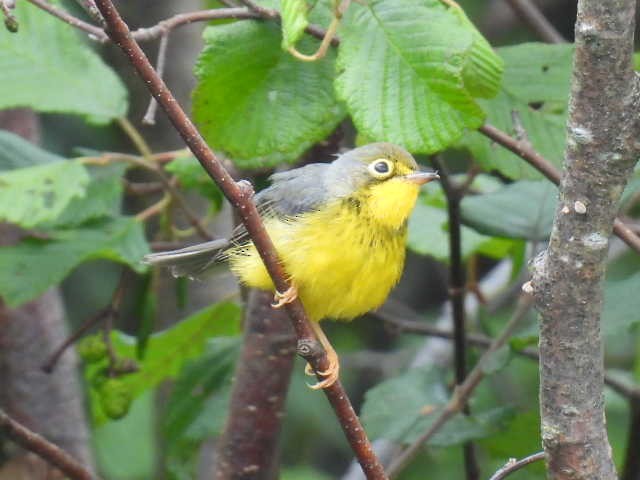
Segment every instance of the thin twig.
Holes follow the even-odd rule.
[[[543,41],[550,43],[566,43],[567,41],[555,28],[542,13],[536,5],[531,0],[506,0],[507,2],[516,13]]]
[[[154,156],[148,144],[142,135],[127,118],[119,118],[118,123],[130,139],[143,158],[142,160],[136,157],[132,161],[141,166],[155,173],[158,177],[171,198],[161,200],[136,216],[137,219],[143,221],[159,213],[166,208],[172,198],[176,203],[180,207],[189,222],[200,236],[206,240],[213,240],[214,238],[206,229],[196,214],[192,212],[186,201],[177,189],[173,183],[167,176],[161,167],[154,162]]]
[[[171,196],[167,191],[160,200],[138,213],[135,217],[137,221],[141,222],[145,222],[151,218],[160,214],[165,211],[165,210],[171,202]]]
[[[404,318],[400,318],[394,315],[388,313],[383,310],[379,310],[369,314],[383,321],[394,329],[400,332],[417,334],[452,340],[454,339],[454,333],[452,330],[440,328],[424,321],[417,313],[403,314]],[[609,373],[605,373],[604,381],[607,386],[620,395],[628,399],[640,401],[640,387],[626,383]],[[492,338],[481,334],[467,333],[466,340],[468,345],[485,349],[491,346]],[[525,348],[523,349],[514,350],[515,354],[535,361],[539,361],[539,354],[534,348]],[[404,310],[408,310],[407,306]]]
[[[505,478],[512,473],[532,463],[539,461],[544,460],[546,454],[542,451],[531,455],[520,460],[517,460],[513,458],[508,461],[505,466],[498,470],[489,480],[501,480]]]
[[[325,56],[335,36],[341,20],[344,14],[348,8],[351,0],[343,0],[335,10],[334,15],[328,28],[323,37],[320,45],[315,53],[310,55],[303,54],[297,50],[295,46],[292,46],[288,48],[289,53],[296,58],[302,61],[311,62],[321,59]]]
[[[515,154],[531,165],[557,186],[560,182],[561,174],[557,168],[525,142],[520,141],[510,136],[506,133],[487,123],[479,128],[479,132]],[[626,224],[616,217],[613,227],[614,233],[630,247],[640,254],[640,237],[636,234]]]
[[[103,308],[90,317],[58,347],[41,368],[46,373],[52,373],[59,359],[69,346],[73,344],[88,331],[94,326],[102,322],[106,322],[118,315],[125,289],[124,288],[126,269],[123,268],[120,276],[108,305]],[[109,346],[111,344],[110,339],[104,342]]]
[[[95,4],[94,0],[75,0],[77,4],[78,4],[87,12],[89,16],[101,26],[104,27],[104,20],[101,15]]]
[[[19,27],[17,20],[10,10],[9,6],[5,0],[0,0],[0,10],[5,18],[4,23],[6,28],[9,32],[14,33],[18,31]]]
[[[271,240],[268,235],[252,199],[253,191],[246,182],[236,183],[210,149],[165,84],[158,76],[144,53],[130,34],[129,29],[110,0],[95,0],[108,26],[107,32],[114,43],[121,48],[147,87],[152,93],[190,149],[210,176],[217,184],[238,213],[264,263],[277,291],[284,292],[289,289],[290,283]],[[369,441],[340,381],[324,390],[339,420],[345,434],[368,479],[386,479],[383,467],[375,455]],[[321,347],[313,331],[300,300],[296,300],[286,306],[299,342],[299,352],[312,366],[316,372],[328,370],[329,362],[326,353]]]
[[[164,77],[164,73],[166,61],[167,47],[168,46],[169,32],[161,36],[159,44],[156,65],[156,70],[158,75],[162,78]],[[151,97],[147,110],[142,120],[143,125],[155,125],[155,117],[158,105],[155,98]]]
[[[440,175],[440,184],[445,194],[447,201],[449,233],[449,297],[451,302],[454,328],[454,362],[456,385],[462,384],[466,376],[466,356],[465,283],[465,275],[462,257],[462,242],[460,205],[463,195],[458,186],[454,184],[445,166],[436,155],[432,157],[431,161]],[[479,468],[473,443],[470,441],[463,444],[465,470],[467,480],[476,480],[479,476]],[[466,416],[470,413],[469,406],[464,404],[462,410]]]
[[[57,468],[72,480],[94,480],[97,478],[88,469],[73,458],[66,452],[40,435],[28,429],[7,415],[4,411],[0,409],[0,432],[22,447],[36,454],[50,464]]]
[[[58,18],[68,24],[89,34],[93,39],[103,42],[109,38],[102,29],[84,21],[70,14],[64,10],[53,5],[44,0],[28,0],[29,2],[52,15]]]
[[[455,414],[460,412],[470,396],[485,376],[485,363],[491,355],[505,344],[532,306],[533,298],[527,295],[520,298],[515,312],[499,336],[494,339],[492,343],[462,384],[456,387],[450,400],[439,415],[427,430],[398,456],[391,463],[387,471],[389,478],[395,478],[400,472],[419,452],[423,444],[433,437]]]

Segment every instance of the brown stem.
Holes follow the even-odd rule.
[[[296,352],[296,338],[284,311],[271,308],[272,294],[264,291],[251,291],[246,314],[242,353],[237,365],[227,424],[218,444],[215,466],[216,470],[214,478],[218,480],[246,479],[267,480],[277,478],[277,455],[279,434],[282,422],[286,397]]]
[[[520,18],[544,41],[550,43],[566,43],[566,39],[557,31],[540,10],[531,0],[506,0],[507,2]]]
[[[466,337],[465,298],[466,293],[465,286],[465,275],[462,257],[462,240],[460,204],[464,195],[460,187],[454,184],[444,165],[436,155],[432,159],[433,166],[440,172],[440,184],[445,194],[447,201],[449,233],[449,297],[451,301],[454,331],[454,361],[456,385],[462,384],[466,376]],[[463,446],[463,452],[466,476],[467,480],[477,480],[480,474],[478,463],[473,442],[466,442]],[[471,411],[466,403],[463,407],[463,412],[468,415]]]
[[[511,459],[509,461],[506,465],[497,471],[489,480],[501,480],[505,478],[512,473],[519,470],[528,465],[535,462],[539,461],[544,460],[545,456],[545,452],[538,452],[522,459],[521,460]]]
[[[58,18],[68,24],[87,33],[97,40],[102,41],[106,41],[107,37],[102,29],[75,17],[64,10],[51,4],[45,0],[28,0],[29,2],[52,15]]]
[[[608,246],[621,194],[632,172],[640,150],[637,138],[640,133],[637,111],[640,100],[636,76],[633,68],[635,0],[604,2],[597,0],[579,0],[574,63],[567,123],[567,145],[556,213],[548,248],[533,262],[531,287],[540,316],[540,402],[543,444],[548,461],[549,478],[556,480],[617,479],[606,430],[603,387],[604,367],[600,320]]]
[[[529,296],[521,297],[515,312],[498,337],[494,339],[492,343],[462,384],[457,386],[450,400],[439,415],[425,432],[390,463],[387,472],[390,479],[395,478],[401,471],[420,451],[423,445],[429,440],[457,413],[461,411],[475,389],[486,376],[484,365],[489,357],[506,343],[527,313],[532,305],[533,299]]]
[[[561,174],[558,169],[534,149],[525,141],[518,140],[510,136],[506,133],[487,123],[479,128],[479,132],[486,136],[498,144],[509,150],[524,160],[535,168],[556,185],[560,183]],[[640,254],[640,236],[636,235],[624,222],[616,218],[613,225],[613,232],[631,248]]]
[[[621,480],[638,480],[640,476],[640,401],[636,400],[630,400],[630,413],[629,430],[626,451],[626,455]]]
[[[290,286],[284,269],[278,258],[273,244],[266,231],[252,199],[253,191],[247,183],[236,183],[216,157],[179,105],[161,78],[158,77],[146,56],[132,37],[129,29],[110,0],[97,0],[96,2],[108,26],[106,31],[114,43],[121,48],[185,142],[211,178],[215,181],[229,201],[236,209],[278,291],[285,292]],[[371,479],[385,479],[384,469],[374,453],[370,443],[352,407],[344,389],[339,381],[324,390],[331,403],[347,438],[367,477]],[[299,344],[318,343],[300,301],[296,300],[286,306],[298,339]],[[325,352],[321,350],[319,355],[311,355],[306,358],[316,371],[324,371],[330,366]]]
[[[95,480],[95,476],[81,464],[74,459],[66,452],[36,433],[28,429],[7,415],[4,411],[0,409],[0,432],[8,437],[22,447],[36,454],[49,463],[56,467],[70,478],[74,480]]]

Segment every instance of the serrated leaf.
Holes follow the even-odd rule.
[[[201,357],[185,365],[175,384],[167,405],[163,429],[167,444],[167,467],[173,478],[193,478],[197,448],[202,441],[220,434],[226,422],[233,370],[241,342],[239,337],[222,337],[213,339],[208,344],[206,353]]]
[[[52,286],[63,280],[73,268],[85,261],[93,259],[104,259],[127,264],[136,271],[143,271],[146,267],[140,263],[143,256],[149,252],[142,225],[131,218],[122,217],[98,222],[72,229],[48,231],[50,239],[44,240],[29,238],[23,239],[19,244],[0,248],[0,295],[8,306],[15,307],[38,296]]]
[[[0,173],[0,220],[16,224],[25,228],[30,228],[43,223],[51,222],[59,216],[73,199],[84,196],[86,187],[89,182],[89,175],[83,165],[75,161],[62,161],[11,170]]]
[[[221,208],[223,200],[223,196],[221,191],[204,170],[196,158],[190,155],[186,155],[177,158],[166,165],[165,169],[177,177],[182,187],[187,190],[192,190],[207,198],[211,201],[212,208],[217,211]]]
[[[199,311],[166,330],[159,332],[150,336],[142,359],[138,359],[139,371],[122,377],[122,381],[127,385],[133,398],[137,397],[143,392],[154,387],[164,380],[177,377],[186,362],[199,357],[204,351],[208,341],[213,337],[237,335],[240,330],[240,308],[235,304],[228,302],[221,302]],[[114,330],[112,340],[118,356],[128,358],[136,358],[136,338]],[[98,424],[107,420],[100,409],[96,391],[92,387],[91,394],[94,419]],[[102,370],[106,367],[106,361],[95,364],[90,364],[85,367],[85,377],[91,381]]]
[[[308,148],[328,135],[344,117],[344,110],[335,98],[332,84],[335,54],[332,50],[320,61],[308,63],[298,61],[280,48],[280,34],[276,25],[246,21],[227,25],[208,27],[204,33],[205,47],[198,60],[196,71],[198,84],[193,94],[194,116],[208,142],[215,148],[225,151],[236,164],[244,168],[275,165],[295,160]],[[317,48],[317,40],[306,37],[299,42],[300,48],[311,51]]]
[[[280,10],[282,21],[282,47],[286,50],[295,45],[304,33],[305,28],[309,25],[307,15],[308,7],[305,0],[280,0]]]
[[[52,112],[80,114],[96,122],[103,122],[125,115],[127,110],[127,90],[112,70],[79,38],[79,34],[74,29],[28,2],[18,2],[14,11],[20,25],[20,32],[13,34],[0,28],[0,84],[4,85],[0,92],[0,109],[18,107],[28,107],[41,112]]]
[[[438,260],[449,261],[449,246],[448,219],[446,210],[419,202],[416,206],[409,220],[408,248],[418,254],[432,256]],[[465,258],[474,253],[481,253],[494,258],[501,258],[507,255],[516,244],[511,240],[489,237],[478,233],[472,229],[462,226],[462,253]]]
[[[432,366],[411,369],[398,377],[387,380],[373,388],[366,393],[361,415],[365,429],[372,438],[384,438],[395,442],[410,443],[429,427],[449,400],[449,394],[445,386],[443,373]],[[430,445],[446,446],[459,444],[472,439],[481,438],[495,432],[499,422],[509,411],[505,409],[497,409],[466,417],[458,414],[446,424],[430,441]]]
[[[359,131],[371,139],[389,141],[401,144],[411,151],[429,153],[443,149],[459,138],[466,129],[479,127],[485,116],[473,96],[491,96],[500,82],[502,63],[460,10],[447,8],[441,0],[374,0],[365,5],[353,4],[350,11],[352,18],[343,32],[338,62],[339,75],[336,81],[336,90],[347,106]]]
[[[498,49],[499,55],[503,58],[505,65],[503,85],[495,99],[480,101],[480,105],[487,113],[487,122],[513,135],[517,136],[512,113],[516,111],[517,119],[533,147],[556,166],[560,167],[563,159],[565,140],[565,125],[573,52],[573,46],[528,43]],[[487,170],[496,169],[506,176],[515,179],[540,179],[542,175],[517,156],[476,132],[471,132],[460,144],[469,148],[478,162]]]
[[[465,197],[461,205],[461,213],[463,222],[482,234],[488,235],[539,241],[547,239],[551,231],[557,200],[557,188],[549,182],[545,181],[519,181],[508,185],[497,191],[486,194]]]

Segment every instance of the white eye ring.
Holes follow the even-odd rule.
[[[383,179],[387,178],[391,176],[393,172],[393,163],[387,159],[381,158],[375,160],[368,165],[368,169],[370,174],[375,178],[379,179]]]

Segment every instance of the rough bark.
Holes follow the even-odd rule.
[[[567,146],[557,211],[548,249],[534,261],[532,282],[537,308],[541,314],[540,353],[542,440],[546,452],[550,479],[617,479],[607,436],[604,414],[603,381],[604,375],[600,320],[602,301],[602,281],[605,273],[607,248],[619,199],[639,152],[637,114],[638,97],[636,79],[632,65],[635,0],[580,0],[576,27],[576,48],[569,110]]]
[[[73,349],[67,351],[60,360],[54,373],[49,375],[42,372],[41,367],[47,357],[67,336],[64,307],[58,289],[51,289],[40,297],[15,309],[9,309],[0,302],[0,405],[12,417],[65,450],[84,465],[93,465],[82,391],[77,375],[77,358]],[[0,111],[0,128],[10,130],[32,141],[38,138],[37,119],[32,112],[26,110]],[[50,470],[43,461],[25,453],[15,458],[11,464],[13,478],[19,478],[20,472],[33,480],[52,478]],[[0,245],[17,242],[19,233],[10,225],[0,225]]]
[[[272,294],[261,291],[252,291],[246,317],[244,341],[241,356],[237,366],[228,422],[221,438],[215,465],[215,479],[220,480],[242,479],[271,480],[278,478],[277,448],[285,402],[297,346],[297,339],[285,312],[271,308]]]

